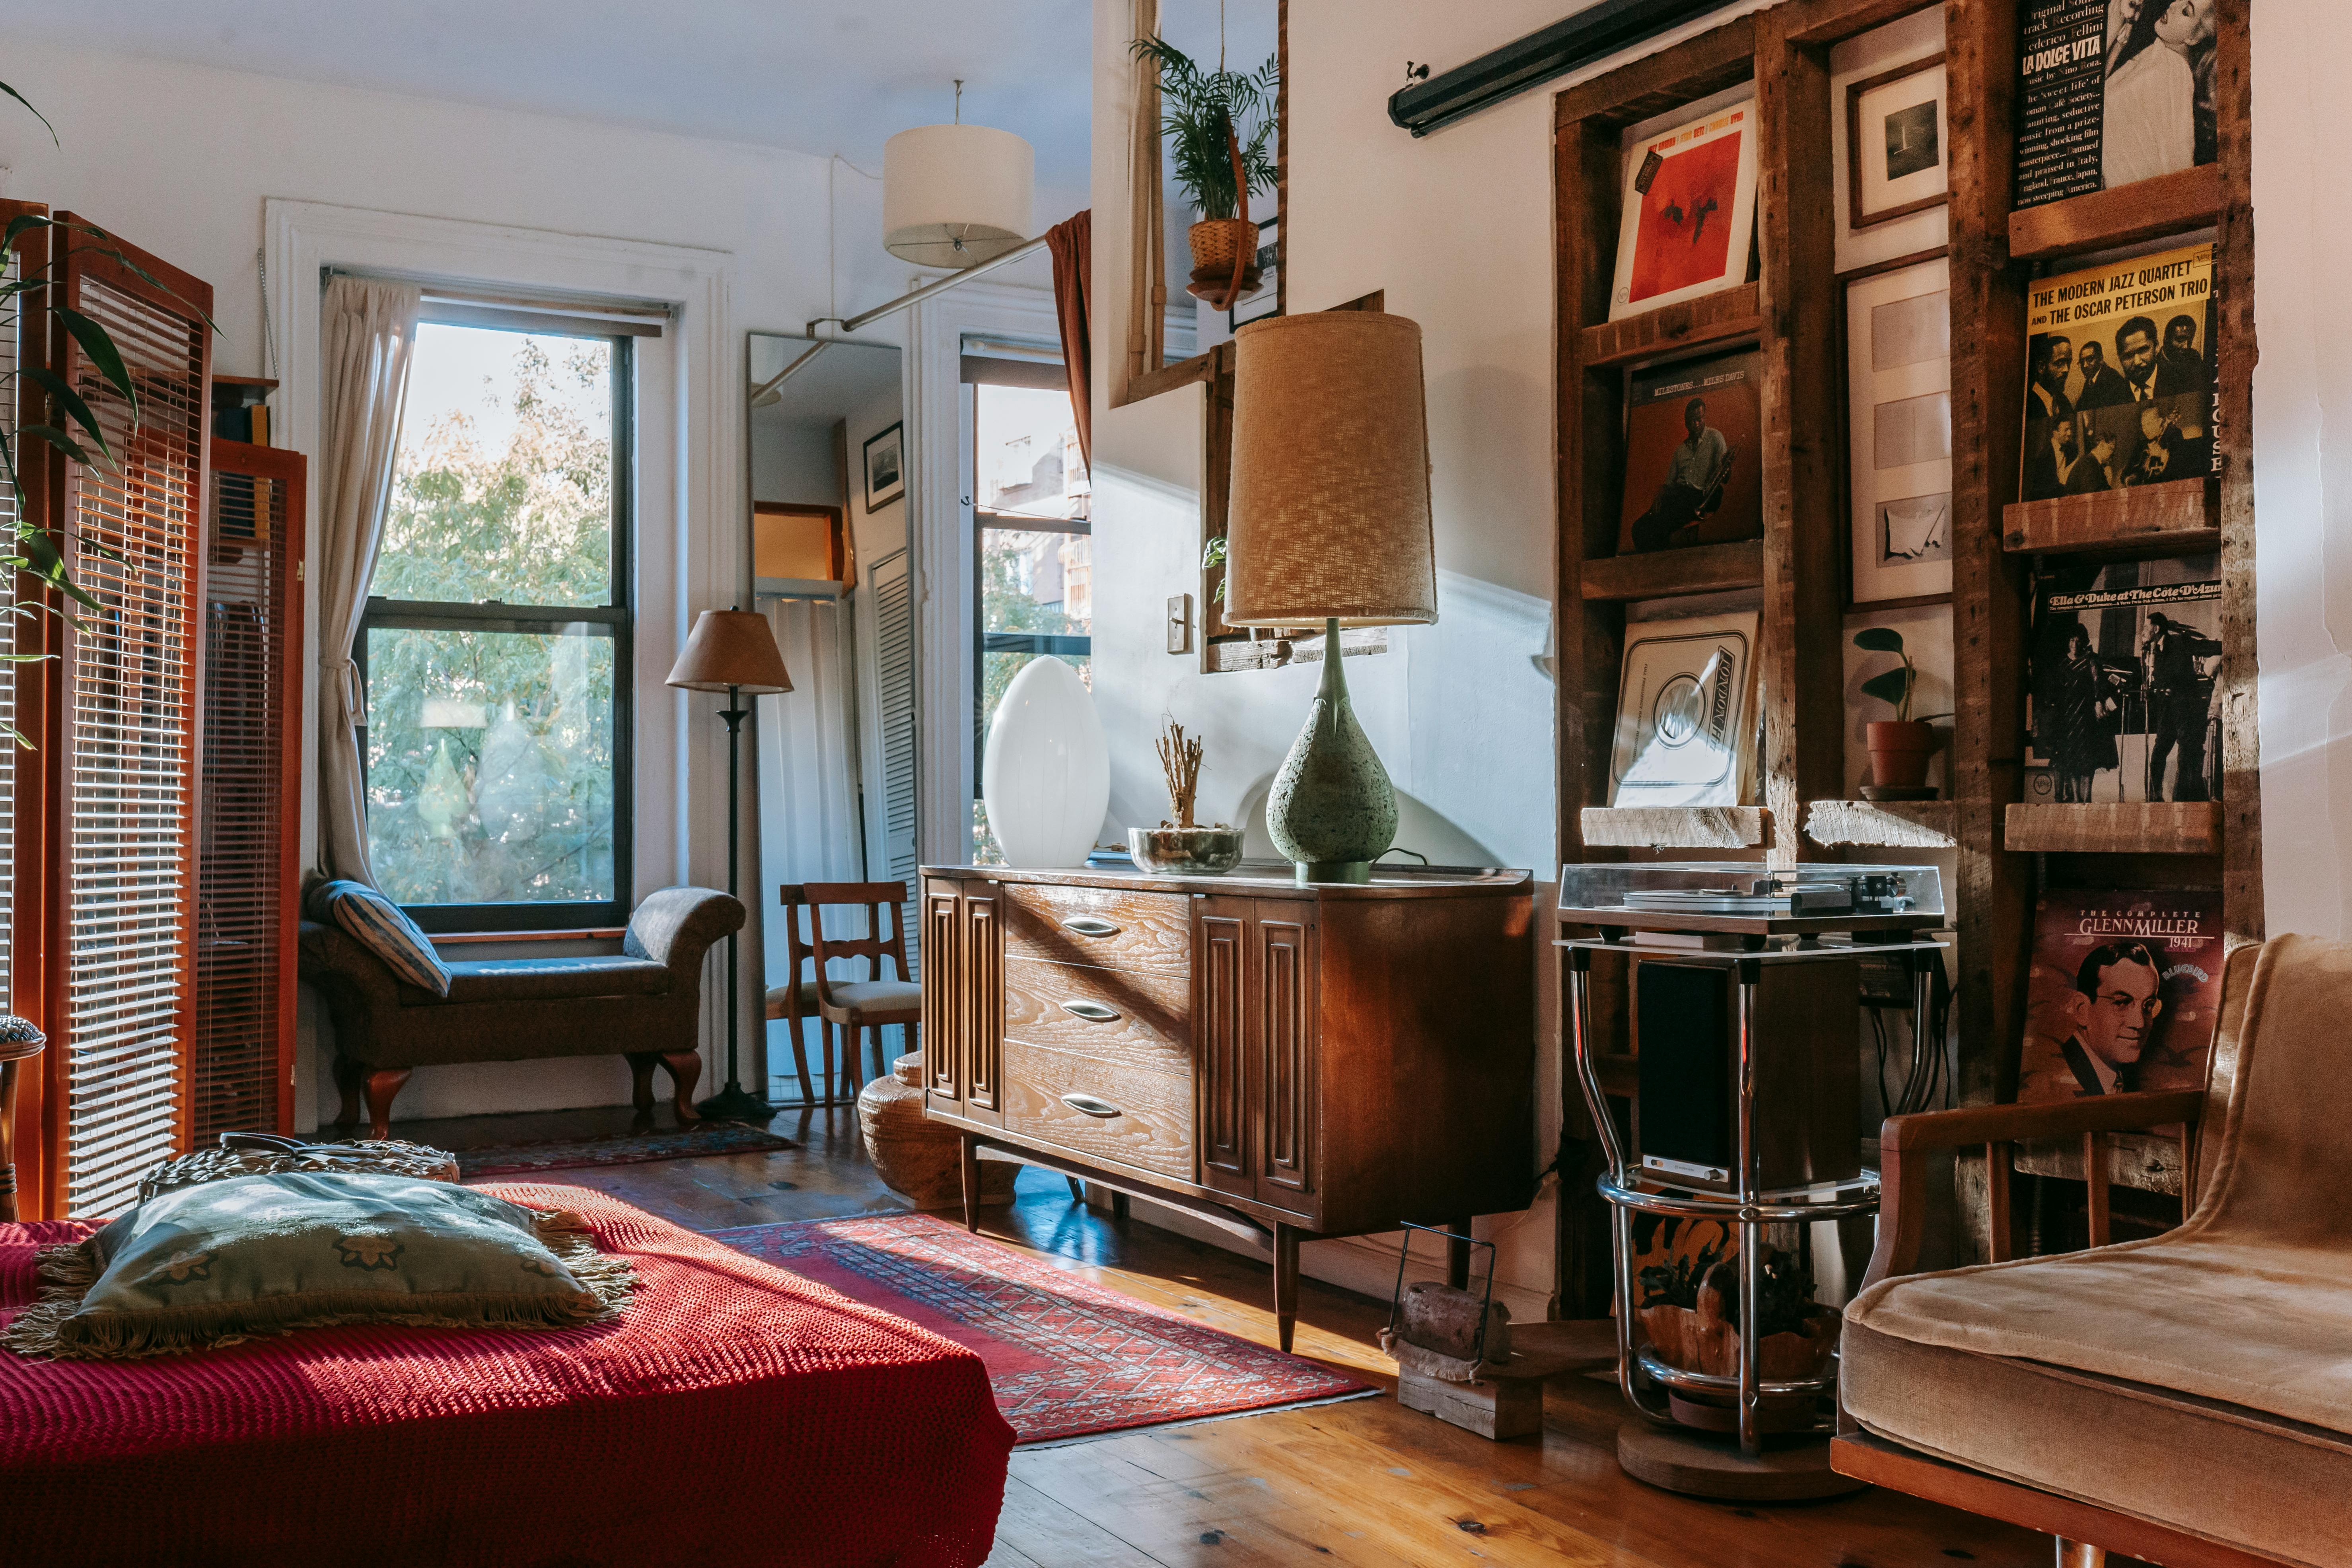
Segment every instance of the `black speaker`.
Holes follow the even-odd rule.
[[[1639,1071],[1633,1120],[1634,1154],[1643,1171],[1676,1184],[1734,1192],[1738,1184],[1739,1059],[1738,989],[1744,973],[1753,978],[1750,1027],[1757,1059],[1753,1127],[1762,1190],[1785,1190],[1846,1179],[1859,1173],[1860,1062],[1859,970],[1853,959],[1840,957],[1780,963],[1694,953],[1634,962],[1633,1036]]]

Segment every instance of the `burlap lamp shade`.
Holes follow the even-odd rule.
[[[1237,331],[1225,622],[1239,626],[1295,626],[1330,619],[1356,626],[1433,622],[1437,618],[1421,328],[1411,319],[1379,312],[1339,310],[1262,320]]]
[[[784,693],[794,689],[766,616],[757,612],[731,610],[701,612],[667,680],[667,685],[694,690],[721,692],[731,689],[752,695]]]

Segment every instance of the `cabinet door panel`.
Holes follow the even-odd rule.
[[[1204,1185],[1232,1193],[1253,1194],[1255,1186],[1248,1131],[1249,1076],[1246,1040],[1245,956],[1249,933],[1246,900],[1216,899],[1204,900],[1197,924],[1195,1043],[1201,1179]]]
[[[1263,905],[1253,925],[1251,1005],[1261,1065],[1263,1138],[1259,1193],[1268,1202],[1292,1201],[1313,1191],[1317,1051],[1315,1047],[1310,909],[1303,904]]]
[[[1003,926],[1001,900],[992,887],[987,892],[967,891],[961,900],[961,955],[964,973],[964,1078],[967,1114],[1001,1121],[1003,1106],[1002,1062],[1003,1018]]]
[[[963,1096],[964,1020],[969,1005],[961,948],[960,898],[954,882],[934,881],[926,885],[922,916],[923,993],[922,1047],[928,1093],[934,1102],[961,1102]],[[943,1109],[961,1110],[960,1103],[943,1104]]]

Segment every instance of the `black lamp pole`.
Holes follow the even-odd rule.
[[[775,1114],[775,1107],[740,1084],[739,1068],[739,1023],[738,934],[730,931],[727,938],[727,1080],[721,1091],[698,1104],[703,1117],[719,1120],[765,1122]],[[741,707],[739,689],[729,687],[728,706],[718,714],[727,724],[730,741],[728,870],[728,892],[739,897],[740,780],[740,737],[741,723],[751,713]]]

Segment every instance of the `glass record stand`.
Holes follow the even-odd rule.
[[[1632,1407],[1655,1428],[1689,1432],[1673,1406],[1730,1405],[1747,1477],[1734,1459],[1718,1487],[1682,1461],[1663,1467],[1675,1479],[1644,1472],[1622,1439],[1620,1458],[1635,1475],[1682,1489],[1739,1497],[1811,1495],[1752,1488],[1768,1436],[1825,1436],[1835,1429],[1835,1354],[1818,1378],[1763,1381],[1759,1351],[1765,1228],[1875,1214],[1879,1202],[1879,1173],[1859,1166],[1858,1104],[1823,1111],[1833,1138],[1846,1135],[1851,1171],[1827,1179],[1786,1180],[1805,1158],[1790,1159],[1789,1112],[1803,1113],[1809,1079],[1789,1067],[1817,1042],[1787,1038],[1786,1022],[1809,1016],[1762,1003],[1790,979],[1859,990],[1857,960],[1876,953],[1895,959],[1910,976],[1914,1042],[1928,1041],[1940,943],[1923,936],[1944,922],[1939,875],[1936,868],[1811,865],[1771,871],[1754,862],[1566,865],[1557,916],[1562,927],[1598,928],[1598,937],[1563,939],[1576,1072],[1607,1161],[1596,1186],[1613,1210],[1620,1387]],[[1728,996],[1714,1058],[1702,1040],[1697,1055],[1725,1068],[1723,1146],[1730,1167],[1655,1156],[1630,1147],[1605,1098],[1592,1031],[1591,967],[1596,952],[1664,962],[1680,970],[1716,970]],[[1738,1371],[1727,1375],[1670,1365],[1643,1337],[1638,1305],[1633,1218],[1639,1215],[1717,1221],[1738,1235]],[[1844,961],[1847,975],[1767,973]],[[1767,1418],[1801,1400],[1810,1403],[1810,1422]],[[1841,1489],[1819,1447],[1823,1490]],[[1825,1043],[1859,1059],[1860,1037]],[[1698,1094],[1712,1089],[1705,1071],[1684,1080]],[[1686,1041],[1709,1033],[1681,1020],[1678,1032]]]

